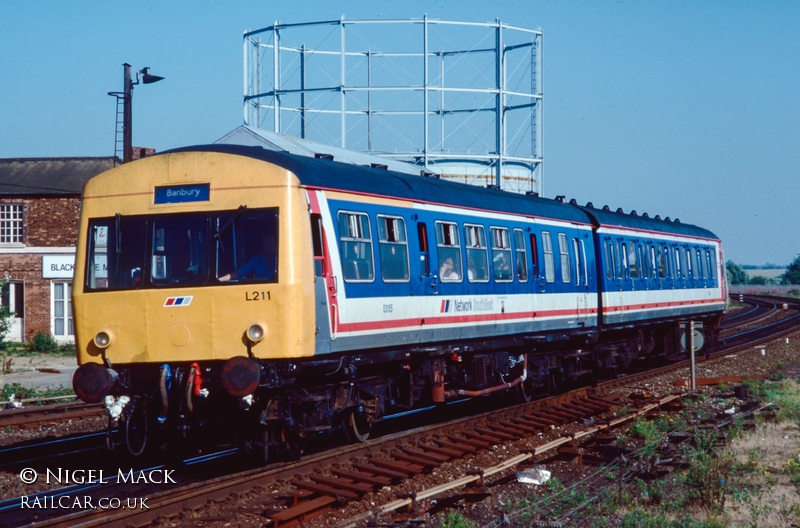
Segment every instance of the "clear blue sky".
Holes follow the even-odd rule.
[[[727,258],[743,264],[789,263],[800,251],[800,55],[797,29],[800,25],[800,2],[675,1],[418,1],[391,2],[330,0],[325,2],[209,1],[77,1],[0,0],[2,45],[0,59],[0,157],[103,156],[113,154],[115,102],[106,92],[122,90],[122,63],[129,62],[135,71],[146,66],[167,79],[155,85],[136,87],[134,98],[134,144],[162,149],[212,142],[241,124],[243,83],[242,35],[245,30],[266,27],[277,21],[292,23],[331,19],[418,18],[487,22],[496,20],[528,28],[541,27],[544,33],[544,184],[546,196],[565,195],[576,200],[675,218],[710,229],[722,238]]]

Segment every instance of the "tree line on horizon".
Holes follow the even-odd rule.
[[[785,273],[778,279],[771,279],[761,276],[755,276],[750,279],[744,269],[776,269],[773,268],[749,266],[745,267],[728,260],[726,263],[726,271],[729,284],[745,284],[761,285],[777,283],[787,285],[793,285],[800,284],[800,255],[798,255],[787,268]]]

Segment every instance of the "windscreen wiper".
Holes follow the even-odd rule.
[[[236,212],[226,224],[220,229],[216,229],[216,224],[215,229],[214,240],[220,242],[220,245],[224,253],[224,247],[221,243],[221,237],[224,232],[246,211],[247,207],[246,205],[240,205]]]
[[[115,275],[118,275],[119,271],[120,258],[122,251],[121,222],[121,214],[117,213],[115,216],[115,250],[116,254],[115,271]]]

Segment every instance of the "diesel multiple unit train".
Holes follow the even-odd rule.
[[[535,392],[557,389],[583,377],[616,375],[640,357],[683,354],[686,321],[703,323],[698,340],[713,344],[726,303],[725,273],[719,239],[708,230],[670,220],[448,182],[432,177],[397,174],[379,166],[358,166],[244,146],[212,145],[174,150],[117,167],[89,181],[84,189],[73,298],[79,368],[74,378],[75,392],[86,402],[104,401],[123,422],[131,452],[141,453],[147,438],[236,435],[265,454],[277,447],[293,447],[313,433],[343,429],[352,440],[365,441],[373,425],[386,417],[437,404],[511,390],[527,401]]]

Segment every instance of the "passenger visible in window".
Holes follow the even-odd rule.
[[[498,280],[511,280],[512,276],[510,262],[510,258],[507,252],[502,252],[494,257],[495,278]]]
[[[270,280],[274,276],[276,269],[276,263],[275,240],[271,235],[267,235],[262,240],[262,253],[258,254],[253,257],[243,266],[231,273],[219,277],[219,282],[227,282],[231,280],[236,280],[248,278],[252,278],[258,280]]]
[[[468,278],[471,282],[472,281],[476,279],[476,266],[474,260],[474,259],[471,254],[468,254]]]
[[[453,259],[449,257],[445,259],[440,268],[440,278],[443,280],[459,280],[460,278],[459,274],[454,270],[454,266]]]

